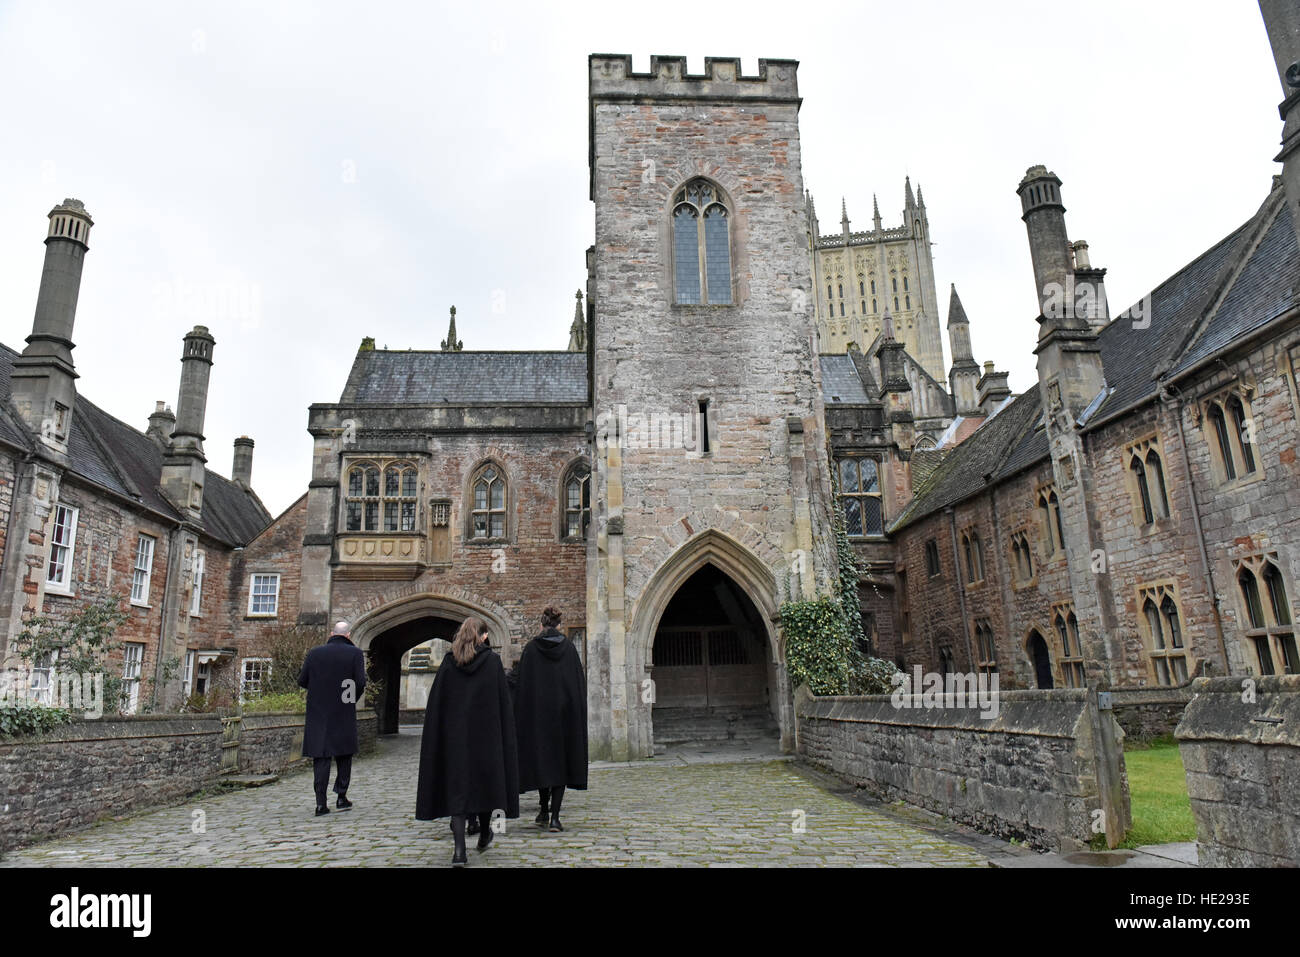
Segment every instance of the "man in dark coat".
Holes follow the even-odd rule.
[[[335,788],[338,810],[349,810],[352,806],[346,795],[350,783],[352,757],[358,750],[356,706],[366,685],[364,653],[350,641],[350,625],[345,621],[338,621],[328,642],[308,651],[298,678],[298,685],[307,689],[307,700],[302,755],[314,758],[314,785],[318,816],[329,813],[327,798],[331,758],[337,763]]]
[[[502,810],[507,818],[519,817],[519,786],[514,721],[505,672],[498,656],[486,643],[477,643],[473,657],[458,665],[454,645],[441,662],[426,707],[417,790],[416,818],[423,821],[451,816],[454,830],[467,816],[478,815],[480,823],[480,851],[492,840],[488,818],[493,811]],[[456,863],[463,861],[463,848],[458,846]],[[458,845],[464,840],[457,834]]]
[[[535,824],[548,827],[551,832],[563,831],[559,815],[565,787],[587,790],[588,772],[587,709],[584,669],[576,647],[556,628],[561,618],[558,610],[549,606],[542,615],[543,631],[526,645],[518,664],[511,674],[519,755],[520,791],[539,790],[540,808]]]

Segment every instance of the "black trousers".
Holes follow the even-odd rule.
[[[340,795],[345,795],[350,784],[352,761],[352,755],[340,755],[333,758],[327,757],[320,757],[314,758],[314,787],[318,806],[326,806],[331,764],[331,759],[337,763],[337,772],[334,792]]]

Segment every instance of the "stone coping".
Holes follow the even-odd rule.
[[[1181,742],[1207,740],[1279,746],[1300,747],[1300,675],[1253,677],[1246,676],[1202,678],[1193,683],[1194,694],[1175,732],[1175,737]],[[1252,700],[1242,700],[1249,687],[1253,692]]]
[[[1078,725],[1087,708],[1088,692],[1083,688],[1056,692],[1030,691],[1000,692],[989,697],[997,706],[997,716],[983,718],[978,707],[924,707],[924,697],[920,695],[904,696],[904,701],[910,701],[910,707],[896,706],[891,695],[804,697],[797,704],[798,717],[809,719],[878,724],[905,727],[939,728],[990,733],[1028,734],[1042,737],[1071,738],[1078,736]]]

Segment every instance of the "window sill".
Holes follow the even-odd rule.
[[[1245,476],[1240,476],[1232,480],[1224,479],[1218,484],[1217,490],[1221,492],[1229,492],[1247,487],[1261,481],[1265,478],[1263,469],[1257,467],[1256,471]]]
[[[77,597],[74,592],[63,587],[51,585],[47,583],[44,593],[47,596],[51,596],[73,598]]]
[[[138,602],[134,600],[130,602],[131,607],[143,609],[148,610],[152,608],[152,606],[146,603]]]
[[[278,613],[260,614],[250,614],[245,615],[244,620],[273,620],[278,618]]]
[[[499,547],[511,544],[511,540],[504,538],[499,538],[495,539],[469,539],[465,540],[464,545],[468,547],[484,546]]]

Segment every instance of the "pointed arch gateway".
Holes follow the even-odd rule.
[[[679,743],[721,744],[737,739],[778,741],[785,750],[793,745],[793,712],[777,619],[779,606],[776,580],[769,567],[747,547],[721,531],[709,529],[692,536],[667,558],[645,584],[633,605],[628,655],[641,683],[651,678],[655,694],[636,711],[641,728],[633,735],[659,750]]]

